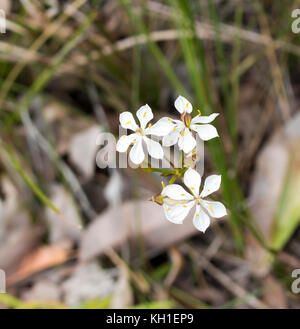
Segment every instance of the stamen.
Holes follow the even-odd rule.
[[[149,122],[148,128],[151,128],[152,126],[151,122],[150,124]]]
[[[144,112],[143,115],[143,117],[146,117],[146,112]]]
[[[164,190],[165,186],[165,185],[163,181],[161,181],[161,184]]]
[[[193,187],[190,188],[193,190],[195,190],[195,188]]]
[[[171,209],[172,208],[167,208],[167,211],[170,211]]]
[[[185,196],[185,194],[181,194],[181,196]]]
[[[197,212],[196,217],[199,217],[199,214]]]
[[[187,208],[187,205],[183,205],[184,208]]]
[[[189,104],[190,103],[186,103],[186,108],[188,108]]]
[[[199,116],[201,116],[201,111],[199,109],[198,112]]]
[[[168,121],[171,121],[170,117],[169,119],[168,117]]]
[[[130,124],[131,122],[132,121],[128,121],[127,123],[126,121],[126,125]]]
[[[174,133],[176,131],[176,127],[174,127],[173,129]]]

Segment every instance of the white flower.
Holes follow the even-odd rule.
[[[162,146],[157,142],[147,137],[148,135],[165,136],[173,129],[174,125],[170,119],[164,118],[158,121],[155,125],[151,126],[151,124],[146,128],[147,124],[153,119],[153,114],[151,109],[148,105],[144,105],[138,110],[136,114],[140,122],[140,128],[136,123],[132,113],[128,112],[124,112],[120,114],[120,123],[123,128],[132,130],[134,133],[127,136],[123,135],[119,140],[116,148],[118,152],[126,152],[129,146],[133,144],[132,148],[129,155],[132,162],[137,165],[141,164],[145,158],[145,155],[143,149],[143,142],[146,143],[148,152],[150,156],[156,159],[162,159],[164,154]]]
[[[195,212],[193,220],[193,223],[196,228],[202,232],[206,231],[210,224],[210,217],[219,218],[224,216],[227,214],[225,206],[221,202],[209,201],[202,199],[205,197],[218,190],[221,183],[221,176],[217,175],[212,175],[206,178],[202,192],[200,195],[201,176],[196,171],[190,168],[184,173],[184,183],[189,189],[191,193],[188,193],[182,186],[175,184],[169,185],[164,188],[162,192],[163,202],[163,206],[166,217],[168,220],[176,224],[182,224],[183,220],[187,217],[191,209],[195,206]]]
[[[211,122],[220,114],[214,113],[208,116],[201,116],[200,112],[196,117],[192,118],[190,114],[193,108],[191,103],[187,99],[180,95],[175,101],[175,107],[181,115],[182,120],[173,120],[175,126],[171,132],[163,138],[163,146],[169,147],[174,145],[178,143],[179,148],[183,150],[185,154],[186,153],[190,153],[194,149],[196,145],[196,141],[192,134],[192,131],[196,132],[202,140],[206,141],[219,136],[217,131],[215,127],[209,124]]]

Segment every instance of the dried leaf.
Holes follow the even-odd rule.
[[[70,159],[80,172],[85,178],[89,178],[93,176],[95,170],[96,162],[95,163],[96,152],[98,147],[96,143],[97,137],[102,131],[101,127],[97,126],[94,126],[90,128],[74,135],[71,142],[69,151]]]
[[[300,127],[300,115],[297,115],[288,123],[283,132],[278,132],[263,149],[259,155],[257,160],[256,169],[250,194],[249,205],[255,220],[267,244],[274,249],[281,250],[299,224],[300,216],[300,158],[298,150],[300,139],[299,125]],[[251,262],[254,273],[259,276],[264,276],[269,270],[272,258],[253,237],[249,236],[247,253],[248,258]]]
[[[123,204],[122,206],[109,209],[95,220],[87,229],[83,234],[80,250],[80,259],[85,260],[93,258],[112,248],[118,248],[128,239],[136,239],[141,235],[144,241],[146,247],[147,253],[151,255],[165,249],[169,246],[181,241],[192,235],[201,233],[194,228],[191,218],[187,218],[182,225],[177,225],[170,222],[164,217],[163,209],[155,203],[148,201],[138,201],[136,202],[130,201]]]
[[[81,225],[81,220],[77,209],[73,199],[70,194],[66,191],[64,187],[60,185],[53,185],[51,192],[51,200],[56,206],[64,217],[60,217],[48,208],[46,209],[45,216],[47,221],[49,225],[50,234],[49,238],[51,243],[55,244],[59,242],[64,240],[69,239],[76,242],[80,239],[81,233],[80,227]]]
[[[62,288],[65,303],[69,306],[75,307],[88,300],[101,299],[105,298],[113,294],[115,284],[113,278],[115,271],[113,270],[107,270],[101,269],[97,262],[89,262],[80,264],[75,270],[73,274],[68,280],[63,283]]]
[[[65,262],[68,258],[69,250],[63,247],[56,245],[46,246],[41,247],[37,250],[30,254],[24,257],[19,266],[17,270],[7,278],[7,283],[12,284],[18,282],[35,273],[53,266],[55,266]]]

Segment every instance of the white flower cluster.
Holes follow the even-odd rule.
[[[126,152],[133,143],[129,156],[134,164],[139,165],[145,160],[145,154],[143,150],[143,143],[146,145],[149,155],[156,159],[163,159],[164,155],[163,149],[160,143],[147,136],[155,136],[162,137],[162,146],[169,147],[178,144],[179,148],[183,153],[187,157],[194,152],[197,145],[195,134],[197,134],[202,140],[206,141],[218,136],[216,128],[210,124],[218,115],[218,113],[214,113],[208,116],[201,116],[200,110],[198,115],[192,118],[191,114],[193,109],[192,105],[184,96],[179,96],[176,100],[174,106],[181,115],[181,120],[177,120],[167,117],[162,118],[156,123],[152,125],[149,123],[153,118],[153,114],[151,108],[147,105],[142,106],[136,114],[141,126],[137,125],[132,113],[128,112],[121,113],[120,118],[120,123],[123,128],[132,130],[133,134],[121,136],[117,144],[117,152]],[[221,202],[209,201],[202,199],[205,197],[218,190],[221,183],[221,176],[216,175],[212,175],[206,178],[202,192],[200,194],[201,177],[199,173],[192,168],[185,168],[180,172],[174,170],[175,180],[177,175],[182,180],[189,192],[188,192],[180,185],[171,183],[165,187],[163,183],[163,190],[154,200],[163,206],[166,217],[168,220],[176,224],[181,224],[195,205],[195,211],[193,222],[196,228],[204,233],[210,224],[210,217],[219,218],[226,215],[226,209]]]

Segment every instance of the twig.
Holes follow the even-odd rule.
[[[204,269],[211,275],[220,283],[230,292],[235,296],[239,298],[244,299],[247,304],[252,307],[262,309],[268,308],[269,307],[254,296],[249,296],[249,293],[243,288],[236,283],[228,276],[223,272],[221,271],[207,260],[206,258],[199,254],[200,253],[195,254],[196,252],[191,247],[186,244],[185,243],[182,247],[184,251],[192,254],[198,258],[198,265]]]
[[[80,183],[78,181],[76,176],[70,168],[58,155],[54,148],[50,144],[42,135],[36,127],[29,116],[28,111],[24,111],[21,115],[23,123],[26,128],[28,133],[39,145],[48,155],[50,159],[54,161],[71,189],[78,200],[83,210],[87,217],[91,220],[95,218],[97,214],[91,205],[89,201],[81,187]]]

